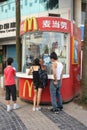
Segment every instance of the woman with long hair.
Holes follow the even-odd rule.
[[[30,68],[28,74],[28,75],[32,73],[33,74],[33,78],[34,92],[33,105],[33,109],[31,110],[35,111],[35,110],[39,111],[41,108],[39,105],[41,100],[41,96],[43,87],[40,81],[39,72],[39,70],[41,66],[40,67],[40,62],[38,58],[36,58],[33,63],[33,64]]]

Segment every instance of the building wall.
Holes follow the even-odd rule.
[[[72,3],[71,5],[72,1],[71,3],[72,0],[67,0],[67,2],[64,0],[59,0],[59,1],[56,6],[52,9],[52,8],[50,9],[49,4],[47,9],[46,7],[46,2],[43,1],[45,0],[31,0],[33,1],[25,0],[21,0],[20,6],[21,10],[21,16],[24,17],[28,15],[32,15],[36,14],[38,17],[44,15],[48,15],[50,13],[62,14],[60,16],[67,19],[71,19],[71,16],[73,16],[72,13],[72,7],[71,9],[72,5],[71,7]],[[15,4],[15,0],[8,0],[8,2],[4,2],[0,4],[0,20],[10,19],[11,18],[15,18],[15,11],[16,9]]]
[[[69,18],[71,20],[73,20],[73,0],[66,0],[68,1],[64,0],[59,0],[59,9],[63,9],[61,10],[66,9],[68,9],[70,11],[69,14],[70,15]]]
[[[59,8],[70,8],[71,6],[71,2],[74,0],[66,0],[68,1],[63,0],[59,0]]]
[[[39,17],[40,16],[48,16],[49,12],[50,13],[60,14],[60,18],[61,17],[68,19],[73,20],[73,8],[74,10],[75,20],[78,25],[81,24],[81,15],[84,15],[82,14],[81,13],[81,9],[82,11],[81,6],[81,0],[67,0],[68,1],[64,0],[58,0],[57,6],[56,6],[52,9],[49,8],[49,4],[47,9],[46,6],[46,2],[43,1],[45,0],[31,0],[33,1],[27,0],[21,0],[20,2],[21,16],[22,18],[21,19],[25,18],[26,16],[30,16],[34,15]],[[16,9],[15,4],[16,6],[15,1],[16,0],[7,0],[9,1],[0,3],[0,20],[2,20],[0,21],[9,19],[14,18],[15,20],[16,13],[15,15],[16,10],[15,12]],[[76,3],[73,6],[73,1]],[[75,5],[75,8],[74,6]]]
[[[14,1],[16,0],[8,0],[8,2],[4,2],[0,3],[0,20],[3,20],[11,18],[15,18],[15,2]]]
[[[49,5],[47,9],[46,6],[46,2],[44,3],[43,1],[45,0],[31,0],[33,1],[25,0],[21,0],[20,6],[21,10],[21,20],[26,19],[24,18],[33,16],[37,17],[44,16],[49,16],[49,13],[54,14],[60,14],[60,17],[67,19],[71,19],[70,20],[72,19],[71,16],[73,17],[72,13],[71,2],[73,0],[67,0],[67,2],[66,2],[63,0],[59,0],[59,3],[57,3],[57,7],[55,7],[52,9],[50,9]],[[11,37],[13,36],[14,38],[16,35],[15,30],[17,29],[13,26],[12,28],[10,25],[10,24],[16,22],[15,15],[15,9],[16,11],[15,7],[16,9],[15,4],[15,0],[8,0],[8,2],[4,2],[0,4],[0,38]],[[6,25],[7,24],[9,25]]]

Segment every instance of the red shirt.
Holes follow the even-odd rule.
[[[9,85],[13,85],[16,84],[15,79],[15,77],[16,69],[11,66],[7,66],[4,70],[4,84],[5,86]]]

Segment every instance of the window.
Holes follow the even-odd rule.
[[[43,3],[44,2],[45,4],[45,0],[39,0],[39,3]]]
[[[56,17],[60,17],[60,14],[49,13],[48,15],[51,16]]]
[[[37,0],[35,0],[35,3],[37,3]]]
[[[48,74],[51,74],[51,69],[50,65],[51,67],[50,54],[51,52],[55,51],[58,56],[58,60],[62,62],[64,66],[64,74],[69,74],[69,36],[70,38],[69,34],[65,33],[53,32],[36,32],[32,33],[28,33],[28,34],[24,36],[26,40],[25,41],[25,46],[24,44],[25,48],[24,51],[25,53],[23,54],[24,60],[23,67],[24,67],[26,63],[26,67],[32,66],[31,65],[34,59],[38,57],[39,58],[43,58],[44,62],[44,63],[47,67]]]
[[[14,7],[12,7],[12,11],[14,11]]]
[[[11,6],[12,5],[8,4],[8,8],[10,11]]]
[[[3,13],[3,7],[2,5],[1,10]]]
[[[23,5],[20,5],[20,8],[23,9]]]
[[[7,11],[7,9],[5,9],[5,14]]]
[[[29,3],[30,8],[32,5],[32,3]]]
[[[4,2],[8,0],[0,0],[0,2]]]
[[[25,6],[27,6],[27,0],[25,0]]]

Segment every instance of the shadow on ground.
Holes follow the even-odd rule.
[[[48,117],[49,119],[55,123],[56,123],[56,124],[60,129],[61,130],[87,130],[87,127],[83,124],[68,114],[63,111],[60,111],[60,112],[56,114],[50,111],[49,109],[45,108],[43,110],[42,108],[42,113]]]

